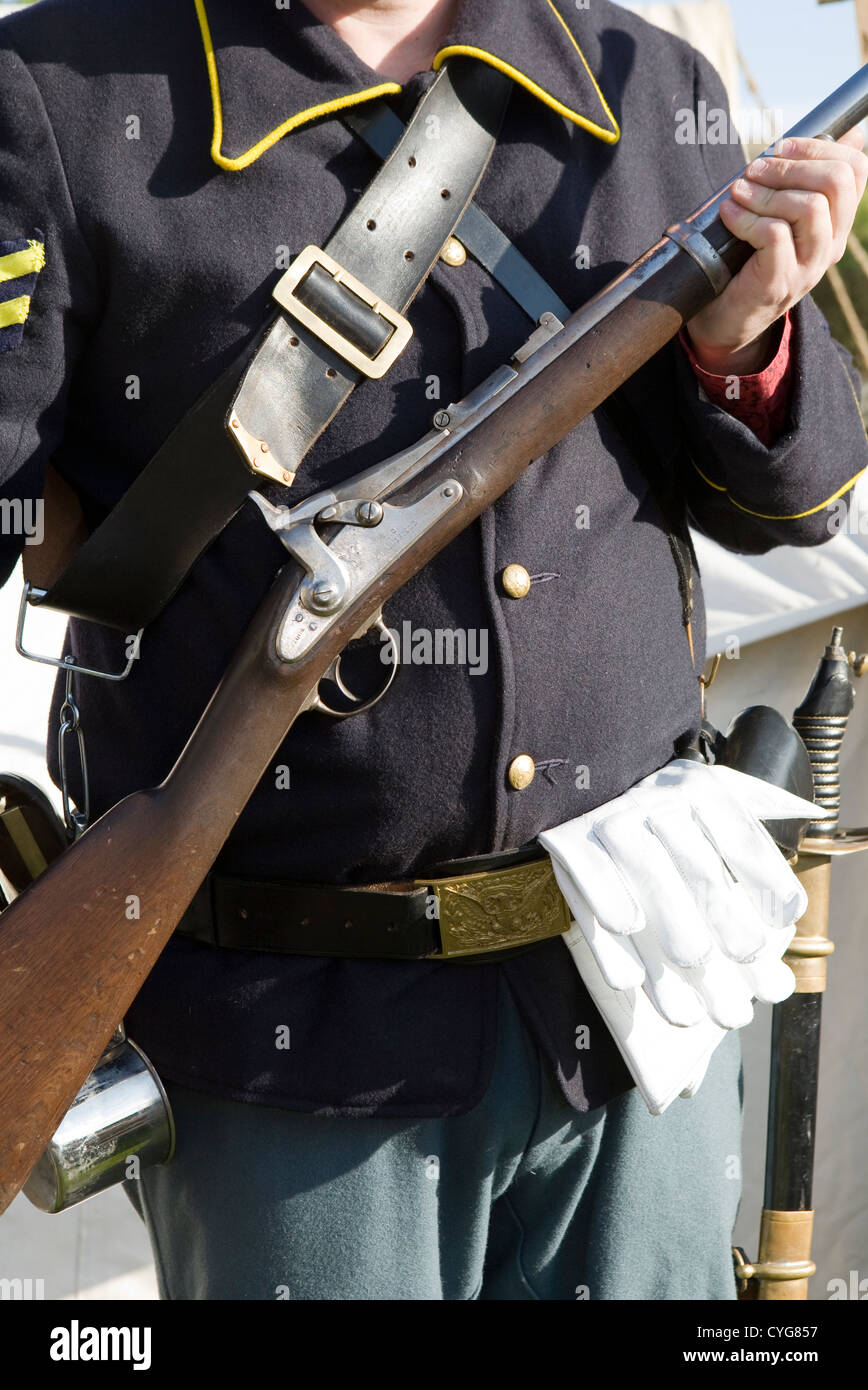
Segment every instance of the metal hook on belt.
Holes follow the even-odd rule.
[[[716,653],[712,660],[711,670],[709,674],[704,673],[699,677],[699,681],[701,692],[701,717],[705,720],[706,714],[706,694],[713,684],[720,668],[722,657],[722,653]]]
[[[85,745],[79,710],[72,695],[72,687],[74,659],[71,655],[64,660],[68,665],[66,672],[65,695],[59,714],[60,722],[57,747],[61,784],[63,815],[68,835],[72,840],[81,835],[88,825],[90,808],[89,787]],[[69,786],[69,778],[66,757],[66,743],[68,735],[76,734],[82,789],[82,810],[73,810]]]

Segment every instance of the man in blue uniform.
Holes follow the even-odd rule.
[[[845,494],[868,460],[851,372],[807,294],[843,248],[868,170],[855,134],[832,148],[804,141],[755,170],[722,215],[758,252],[721,298],[634,380],[647,452],[601,411],[583,423],[386,606],[391,628],[485,635],[486,665],[409,664],[373,711],[338,724],[311,713],[297,723],[234,829],[192,919],[167,948],[126,1021],[166,1082],[179,1127],[176,1158],[127,1186],[150,1226],[163,1297],[204,1299],[733,1298],[729,1240],[738,1198],[738,1050],[734,1036],[719,1050],[697,1095],[651,1118],[559,940],[461,963],[320,952],[279,907],[281,884],[357,887],[413,879],[465,858],[517,850],[541,832],[619,796],[698,734],[702,612],[685,636],[682,593],[655,487],[659,459],[673,462],[681,508],[708,534],[744,553],[824,541],[828,500]],[[45,0],[0,26],[0,274],[0,431],[0,477],[6,498],[39,498],[48,460],[79,495],[89,528],[101,522],[194,402],[258,333],[288,254],[328,242],[380,165],[345,117],[384,99],[405,123],[445,62],[496,66],[514,86],[477,202],[572,310],[738,170],[738,144],[681,143],[684,110],[727,108],[719,78],[694,51],[605,0],[585,9],[543,0],[410,0],[362,4],[152,0],[133,8],[102,0]],[[249,503],[228,524],[145,635],[128,681],[78,683],[90,770],[91,816],[167,774],[284,555]],[[384,379],[361,384],[310,451],[286,500],[291,503],[414,442],[441,403],[458,400],[511,355],[534,326],[511,293],[458,243],[448,247],[409,310],[415,336]],[[216,945],[226,912],[257,882],[278,892],[274,949]],[[73,619],[67,647],[85,667],[122,665],[123,634]],[[22,539],[2,536],[2,578],[9,576]]]

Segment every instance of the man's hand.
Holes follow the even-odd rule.
[[[868,183],[868,158],[862,151],[865,136],[858,126],[835,143],[807,138],[782,140],[774,157],[759,158],[747,168],[746,177],[736,181],[721,208],[721,220],[734,235],[750,243],[757,251],[721,295],[690,322],[688,330],[701,367],[721,375],[745,375],[760,371],[768,364],[772,326],[819,283],[830,266],[842,259],[858,206]]]

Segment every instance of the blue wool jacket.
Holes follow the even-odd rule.
[[[638,424],[655,442],[638,458],[604,412],[587,419],[386,606],[392,628],[461,629],[486,636],[487,668],[405,664],[389,696],[367,715],[338,724],[309,713],[297,723],[274,760],[290,769],[290,787],[265,776],[218,861],[224,873],[348,885],[408,877],[435,862],[512,847],[615,796],[664,763],[700,723],[699,684],[682,624],[678,579],[651,480],[658,459],[672,460],[681,504],[695,525],[736,551],[826,540],[826,500],[843,492],[868,461],[850,368],[810,299],[795,310],[795,386],[789,427],[772,448],[702,396],[682,349],[674,343],[635,378]],[[38,498],[48,458],[79,492],[92,525],[115,503],[176,423],[267,319],[279,249],[326,243],[379,165],[339,116],[378,88],[406,121],[435,74],[386,84],[299,3],[168,0],[48,0],[0,24],[0,249],[44,244],[45,266],[0,287],[0,481],[6,498]],[[551,1070],[577,1110],[603,1104],[630,1081],[559,940],[503,963],[462,966],[224,952],[174,939],[134,1004],[127,1025],[166,1077],[214,1092],[285,1107],[345,1114],[422,1115],[464,1112],[481,1098],[493,1064],[498,971],[504,971]],[[605,0],[582,10],[564,0],[465,0],[446,49],[504,67],[515,80],[507,117],[476,200],[574,309],[741,167],[738,144],[681,143],[685,110],[727,106],[718,76],[692,49]],[[248,502],[199,561],[171,605],[146,631],[139,660],[126,683],[81,682],[94,814],[166,776],[285,554]],[[387,377],[360,386],[301,467],[293,498],[342,478],[415,441],[429,426],[434,403],[458,399],[510,356],[531,326],[514,303],[470,257],[463,266],[438,265],[412,307],[413,341]],[[84,664],[117,668],[121,635],[73,620],[67,645]],[[502,572],[521,563],[534,580],[524,599],[504,594]],[[529,787],[512,789],[506,769],[522,753],[537,766]],[[10,574],[22,539],[0,536],[0,581]],[[213,38],[215,85],[209,88],[201,16]],[[275,1049],[277,1026],[290,1026],[292,1049]],[[576,1048],[577,1029],[588,1023],[591,1047]],[[696,623],[697,661],[704,649],[701,612]]]

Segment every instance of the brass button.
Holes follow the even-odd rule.
[[[441,253],[441,259],[447,264],[451,266],[456,267],[463,265],[468,257],[465,249],[461,242],[454,237],[450,237],[446,243]]]
[[[519,564],[510,564],[504,569],[501,582],[504,592],[513,599],[521,599],[527,595],[531,586],[531,578],[527,569]]]
[[[529,755],[519,755],[510,763],[508,771],[508,779],[511,786],[517,790],[522,790],[529,786],[535,777],[535,762]]]

